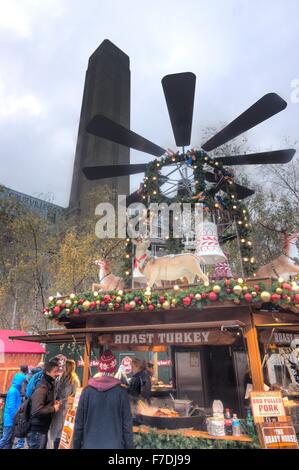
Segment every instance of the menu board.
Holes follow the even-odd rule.
[[[63,428],[59,446],[59,449],[71,449],[73,445],[73,437],[75,421],[76,413],[81,393],[82,393],[82,388],[78,388],[76,392],[75,397],[69,397],[72,402],[72,407],[67,412]]]
[[[256,424],[265,422],[273,419],[277,421],[286,421],[286,414],[283,401],[282,395],[280,391],[259,392],[255,392],[251,391],[250,394],[250,398],[252,410],[254,421]]]

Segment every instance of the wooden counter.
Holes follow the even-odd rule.
[[[244,435],[238,436],[210,436],[207,432],[190,429],[175,429],[177,430],[157,429],[155,427],[155,432],[158,434],[164,434],[175,435],[180,433],[187,437],[193,437],[201,439],[211,439],[231,441],[253,442],[253,439],[248,436]],[[139,426],[133,426],[133,432],[137,433],[139,432],[144,433],[148,433],[154,429],[143,425]]]

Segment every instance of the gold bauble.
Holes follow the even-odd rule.
[[[84,310],[86,311],[88,310],[90,306],[90,302],[87,300],[85,301],[84,301],[82,305]]]
[[[119,303],[122,301],[122,297],[121,296],[117,296],[116,298],[116,302]]]
[[[143,310],[144,310],[145,306],[144,308],[144,305],[140,305],[140,309]]]
[[[70,299],[74,299],[76,296],[77,295],[73,293],[71,294],[70,295]]]
[[[238,278],[238,282],[237,280],[238,284],[243,284],[243,282],[244,282],[242,278]]]
[[[177,304],[177,300],[175,298],[171,300],[172,305],[176,305]]]
[[[94,297],[96,297],[100,294],[96,291],[93,292]]]
[[[243,286],[242,288],[242,292],[246,293],[247,291],[248,293],[248,287],[247,286]]]
[[[70,307],[72,305],[72,301],[69,299],[68,298],[65,302],[66,307]]]
[[[278,280],[279,283],[281,283],[285,282],[284,279],[285,278],[279,277]]]
[[[210,284],[209,281],[205,281],[204,284],[205,287],[209,287]]]
[[[118,293],[119,296],[122,296],[123,295],[123,291],[121,290],[119,290]]]
[[[109,303],[108,306],[111,310],[112,309],[114,305],[112,304],[114,303]]]
[[[280,288],[276,288],[276,293],[280,295],[282,294],[283,290]]]
[[[170,309],[170,302],[169,301],[165,301],[163,304],[163,309],[167,310]]]
[[[242,287],[238,285],[237,285],[233,287],[233,290],[234,294],[239,295],[242,293]]]
[[[59,306],[64,303],[63,302],[60,298],[59,300],[56,301],[56,305]]]
[[[48,302],[52,302],[54,299],[53,295],[52,297],[51,295],[48,300],[50,301]]]
[[[173,289],[177,291],[180,289],[179,285],[174,285]]]
[[[130,301],[129,304],[131,309],[133,309],[137,306],[136,305],[135,301]]]
[[[220,293],[221,289],[221,286],[217,285],[216,284],[213,288],[213,291],[216,293]]]
[[[269,292],[265,291],[263,291],[260,295],[261,300],[264,302],[269,302],[271,298],[271,294]]]
[[[151,297],[152,293],[151,295],[151,291],[146,291],[144,294],[145,297]]]
[[[195,299],[197,300],[201,300],[201,298],[202,298],[200,293],[198,293],[195,295]]]
[[[101,302],[98,300],[96,301],[96,305],[100,305]]]
[[[251,292],[252,297],[256,297],[257,296],[257,292],[253,291],[254,292]]]
[[[70,313],[70,309],[66,309],[65,311],[67,315],[68,314]]]
[[[159,309],[163,306],[159,303],[157,305],[158,310]]]

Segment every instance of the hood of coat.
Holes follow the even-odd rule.
[[[102,376],[100,377],[95,377],[90,379],[88,383],[88,385],[98,390],[99,391],[106,391],[111,389],[121,384],[120,380],[117,379],[111,376]]]
[[[21,390],[21,386],[25,379],[26,379],[26,375],[20,372],[13,377],[12,383],[12,387],[13,386],[19,390]]]

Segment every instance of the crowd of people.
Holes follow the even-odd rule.
[[[13,378],[11,386],[7,394],[3,417],[3,434],[0,440],[0,449],[22,449],[26,447],[30,449],[58,449],[68,406],[68,399],[75,396],[77,388],[81,386],[76,371],[75,362],[59,354],[48,361],[30,369],[26,366],[21,366],[20,371]],[[103,449],[107,448],[124,449],[134,449],[133,438],[133,423],[132,416],[136,411],[137,402],[140,398],[146,400],[149,405],[151,398],[151,385],[154,380],[153,365],[135,357],[132,361],[132,379],[128,379],[122,368],[118,368],[117,360],[110,350],[106,350],[101,356],[99,362],[98,373],[91,378],[81,394],[76,415],[73,442],[73,447],[77,449]],[[28,410],[28,431],[26,437],[18,438],[17,427],[21,416],[24,420],[26,410]]]

